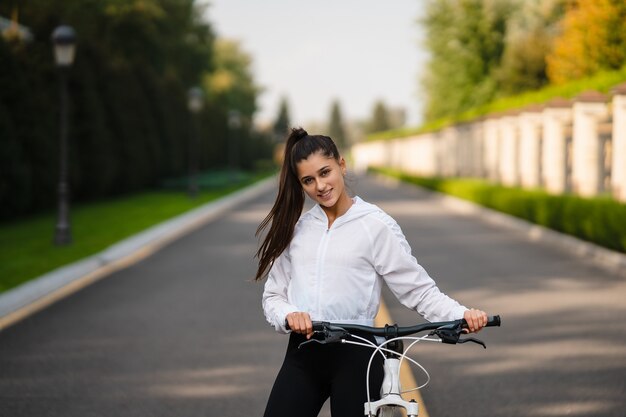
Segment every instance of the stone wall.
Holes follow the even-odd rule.
[[[362,171],[370,167],[389,167],[417,176],[462,177],[484,178],[507,186],[519,186],[525,188],[542,188],[551,193],[558,194],[571,192],[583,196],[609,194],[626,203],[626,83],[614,88],[608,96],[594,91],[584,92],[571,100],[554,99],[542,105],[535,105],[515,111],[492,115],[468,122],[447,127],[439,131],[401,138],[361,143],[352,147],[352,157],[357,170]]]

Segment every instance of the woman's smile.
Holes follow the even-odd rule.
[[[338,160],[333,157],[328,157],[319,152],[315,152],[308,157],[300,161],[297,165],[298,177],[304,191],[309,197],[320,205],[325,211],[328,217],[330,225],[335,218],[346,212],[348,208],[352,205],[352,201],[346,191],[343,177],[345,170],[345,161],[342,157]]]
[[[332,197],[332,193],[333,189],[332,188],[323,192],[318,193],[318,197],[322,200],[326,201],[331,199]]]

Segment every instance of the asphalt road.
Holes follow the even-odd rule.
[[[0,416],[260,416],[282,358],[286,340],[265,323],[260,305],[262,285],[250,282],[255,270],[256,227],[269,208],[274,196],[269,194],[247,204],[162,249],[158,253],[87,288],[0,333]],[[400,223],[420,263],[425,266],[443,290],[466,305],[480,307],[503,318],[503,328],[486,330],[479,334],[489,345],[486,351],[476,345],[423,345],[416,350],[416,357],[429,371],[433,381],[421,392],[431,416],[623,416],[626,403],[626,282],[556,249],[527,240],[523,235],[451,212],[430,195],[408,186],[389,188],[366,178],[351,186],[358,195],[381,206]],[[413,323],[420,318],[384,294],[392,316],[401,324]],[[416,372],[417,381],[424,377]]]

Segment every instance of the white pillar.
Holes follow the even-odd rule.
[[[618,200],[626,202],[626,82],[619,85],[612,90],[613,96],[613,101],[612,152],[611,169],[612,167],[611,186],[614,197]]]
[[[456,125],[446,127],[442,130],[440,139],[442,148],[441,147],[442,167],[442,175],[445,177],[454,177],[458,176],[459,166],[457,151],[458,147],[458,129]]]
[[[599,124],[606,120],[609,115],[606,95],[593,91],[588,91],[576,96],[573,107],[572,177],[573,191],[582,196],[594,196],[603,191],[604,185],[604,150],[599,130]]]
[[[484,162],[483,156],[484,154],[484,125],[485,121],[482,119],[476,119],[470,126],[470,171],[469,175],[472,177],[481,178],[485,176],[483,161]]]
[[[558,98],[552,100],[546,104],[543,113],[543,132],[541,168],[543,186],[549,192],[555,194],[561,194],[570,191],[571,179],[571,145],[572,103],[568,100]]]
[[[483,126],[484,131],[483,134],[483,164],[485,177],[490,180],[496,182],[500,180],[499,163],[499,147],[500,143],[499,139],[500,135],[499,128],[499,118],[495,115],[490,115],[485,120]]]
[[[500,138],[501,151],[499,161],[499,165],[501,177],[501,183],[506,186],[519,186],[519,143],[518,114],[515,112],[511,112],[504,115],[500,120]]]
[[[520,136],[519,157],[520,164],[519,169],[521,186],[527,188],[535,188],[541,186],[541,158],[542,140],[543,122],[542,113],[543,107],[539,106],[530,106],[523,110],[519,117],[519,132]]]

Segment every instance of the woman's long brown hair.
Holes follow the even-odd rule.
[[[266,276],[273,263],[288,246],[292,238],[296,224],[301,215],[304,204],[305,194],[297,175],[297,163],[316,152],[320,152],[327,157],[332,157],[339,161],[340,156],[336,146],[330,137],[319,135],[309,135],[303,128],[294,128],[288,137],[285,148],[283,163],[280,174],[278,195],[271,210],[259,226],[256,232],[257,238],[269,225],[269,230],[262,242],[256,254],[259,261],[255,280],[261,280]]]

